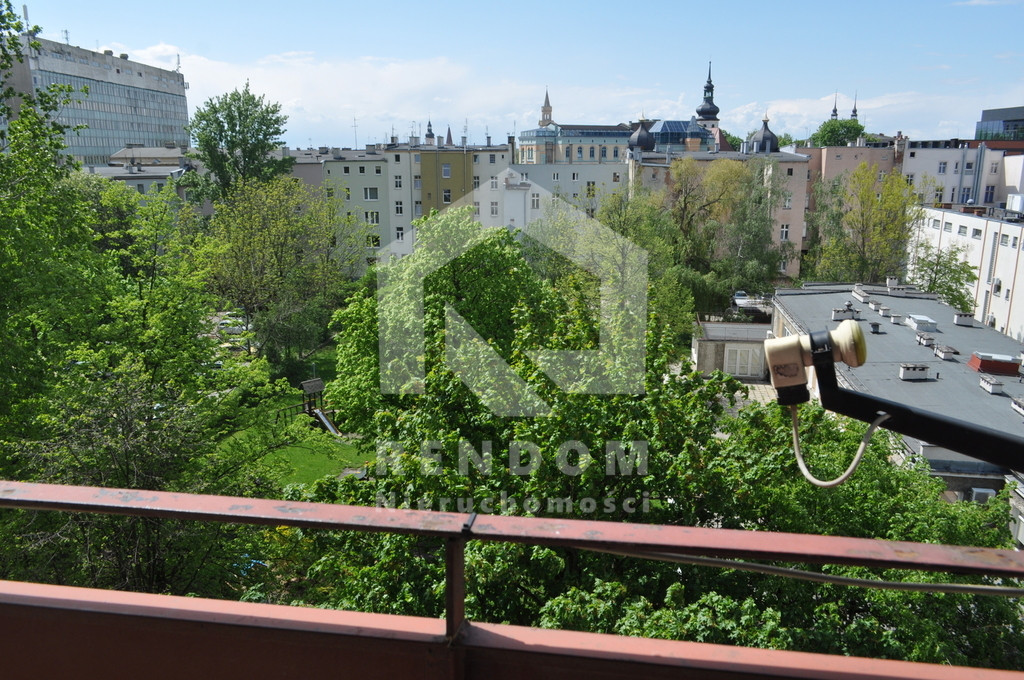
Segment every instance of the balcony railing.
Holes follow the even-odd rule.
[[[443,538],[446,542],[446,611],[445,620],[130,593],[0,581],[0,646],[4,678],[36,677],[105,678],[144,674],[146,678],[310,677],[531,678],[692,677],[731,678],[1020,678],[1020,674],[969,668],[547,630],[470,622],[465,617],[464,548],[468,540],[512,542],[680,561],[719,559],[837,564],[1024,577],[1024,555],[1014,551],[827,536],[577,520],[449,513],[132,490],[0,482],[0,507],[154,517],[242,524],[413,534]]]

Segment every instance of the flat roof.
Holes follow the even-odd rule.
[[[959,352],[950,360],[944,360],[934,355],[933,349],[917,343],[917,331],[904,323],[894,324],[851,296],[852,285],[846,285],[776,290],[776,304],[786,317],[798,324],[804,332],[837,328],[840,322],[831,320],[832,310],[850,301],[861,313],[860,323],[867,341],[867,362],[857,369],[836,363],[836,376],[851,389],[909,405],[946,416],[1024,437],[1024,418],[1010,409],[1011,399],[1024,397],[1024,383],[1003,376],[1005,394],[995,395],[985,392],[980,386],[981,373],[966,366],[973,352],[1019,357],[1024,346],[1015,339],[984,326],[975,318],[973,327],[954,325],[954,308],[909,290],[906,297],[890,296],[884,286],[865,286],[864,290],[891,310],[891,314],[928,316],[937,322],[936,330],[927,331],[937,345],[953,347]],[[908,364],[926,364],[929,368],[929,379],[924,381],[905,381],[899,379],[899,365]],[[871,334],[869,322],[880,322],[880,334]]]

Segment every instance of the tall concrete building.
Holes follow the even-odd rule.
[[[20,92],[35,94],[54,84],[71,86],[76,92],[71,103],[60,111],[57,121],[68,126],[85,126],[67,134],[68,153],[87,165],[105,165],[113,153],[130,145],[144,147],[187,146],[188,140],[184,128],[188,121],[186,98],[187,85],[182,74],[129,60],[127,53],[116,56],[109,50],[101,53],[33,36],[23,38],[23,61],[14,65],[10,74],[10,83]],[[30,39],[39,46],[29,47]]]

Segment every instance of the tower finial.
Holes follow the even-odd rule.
[[[834,104],[830,118],[833,120],[838,120],[837,100],[838,102],[838,92],[836,91],[834,100]]]
[[[853,120],[857,120],[858,116],[857,103],[857,93],[855,90],[855,98],[851,117]]]

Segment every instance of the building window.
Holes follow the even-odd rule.
[[[616,172],[615,171],[612,175],[612,179],[613,183],[621,182],[620,181],[620,173]]]
[[[966,236],[967,234],[967,227],[964,225],[959,225],[958,228],[958,235],[961,236]]]
[[[571,160],[571,146],[567,146],[565,150],[565,160],[568,160],[567,161]]]
[[[400,154],[394,154],[394,162],[398,163],[401,161],[401,157]]]
[[[414,181],[413,188],[416,189],[421,189],[422,185],[421,175],[414,175]]]
[[[600,149],[600,158],[603,160],[607,158],[607,148],[603,146]]]
[[[977,240],[982,240],[982,230],[979,228],[973,228],[972,231],[971,238]]]
[[[490,214],[493,218],[498,216],[498,202],[492,201],[490,204]]]
[[[943,231],[947,233],[951,233],[952,231],[952,223],[950,222],[944,222],[943,227]]]
[[[940,221],[937,219],[932,219],[931,222],[931,228],[936,229],[938,229],[940,225]]]
[[[990,166],[990,173],[993,174],[997,174],[999,170],[999,163],[997,162],[993,162]]]
[[[1003,246],[1007,246],[1009,243],[1009,235],[1007,234],[1001,234],[1000,237],[1000,245]]]
[[[365,211],[364,214],[364,220],[367,224],[376,225],[380,223],[380,217],[378,211]]]
[[[349,187],[345,187],[344,189],[345,199],[350,201],[351,197],[351,190]]]
[[[535,210],[540,208],[540,193],[531,193],[531,209]]]
[[[947,162],[945,161],[940,161],[938,165],[938,174],[946,174],[947,168]]]
[[[373,248],[380,248],[380,236],[375,234],[371,234],[366,236],[366,247]]]
[[[490,179],[490,186],[491,190],[496,190],[498,187],[498,180],[496,176],[491,176]]]
[[[885,177],[885,172],[883,171],[879,171],[877,180],[880,182],[884,181]]]
[[[582,160],[583,156],[583,148],[582,146],[578,146],[576,150],[577,151],[576,156],[577,160]]]
[[[586,181],[586,196],[589,198],[593,198],[596,193],[596,182],[592,181]]]
[[[382,168],[380,165],[376,165],[378,166],[375,166],[375,174],[377,175],[381,175],[382,173]]]
[[[405,232],[403,226],[395,226],[395,241],[404,241]]]
[[[908,185],[913,185],[914,183],[914,174],[907,174],[905,177]]]
[[[489,164],[495,164],[496,160],[496,154],[491,153],[493,154],[489,154]]]
[[[343,166],[343,174],[350,174],[350,166]]]
[[[791,196],[788,196],[784,198],[783,203],[783,209],[791,209],[792,207],[792,200]]]
[[[452,202],[451,201],[451,190],[449,189],[444,189],[443,192],[443,203],[447,204]]]
[[[138,183],[137,185],[137,189],[138,193],[143,194],[145,193],[145,188],[143,183]]]
[[[1011,247],[1015,249],[1017,248],[1018,241],[1018,237],[1014,236],[1011,240]]]
[[[422,203],[419,199],[414,202],[414,218],[418,218],[422,216]]]
[[[971,187],[962,187],[961,190],[960,203],[968,203],[971,199]]]
[[[619,147],[613,147],[613,158],[618,160],[619,156]]]
[[[1010,288],[1006,288],[1004,298],[1005,300],[1009,300],[1010,298],[1011,289]]]
[[[401,201],[395,201],[395,215],[403,215],[404,211],[403,202]]]
[[[994,202],[995,185],[988,185],[985,187],[984,200],[985,203],[990,203]]]
[[[577,172],[573,172],[572,175],[572,181],[579,181],[579,173]]]
[[[558,181],[559,179],[559,173],[557,172],[553,172],[552,175],[552,180],[554,181]]]
[[[421,163],[420,154],[414,154],[413,159],[415,164],[416,163]]]
[[[396,175],[394,179],[394,187],[397,188],[402,188],[402,176],[400,175]]]
[[[959,162],[954,162],[953,170],[953,174],[959,174]]]
[[[786,174],[788,175],[786,176],[793,176],[794,173],[793,168],[787,168]]]
[[[782,224],[780,227],[780,240],[784,242],[789,241],[789,236],[790,224]]]
[[[378,188],[374,187],[364,187],[364,200],[378,200]]]
[[[474,210],[474,215],[479,217],[480,213],[480,203],[475,201],[473,202]]]
[[[480,183],[480,177],[478,176],[473,176],[473,181],[472,185],[473,189],[479,189]]]
[[[596,147],[592,146],[589,149],[589,157],[591,160],[595,159],[595,148]]]
[[[451,178],[451,164],[445,162],[442,166],[442,178]]]
[[[474,164],[478,164],[479,162],[479,154],[473,154],[473,160]]]
[[[359,174],[365,174],[365,166],[359,166],[358,169]]]
[[[974,162],[965,162],[964,169],[964,175],[974,175]]]

